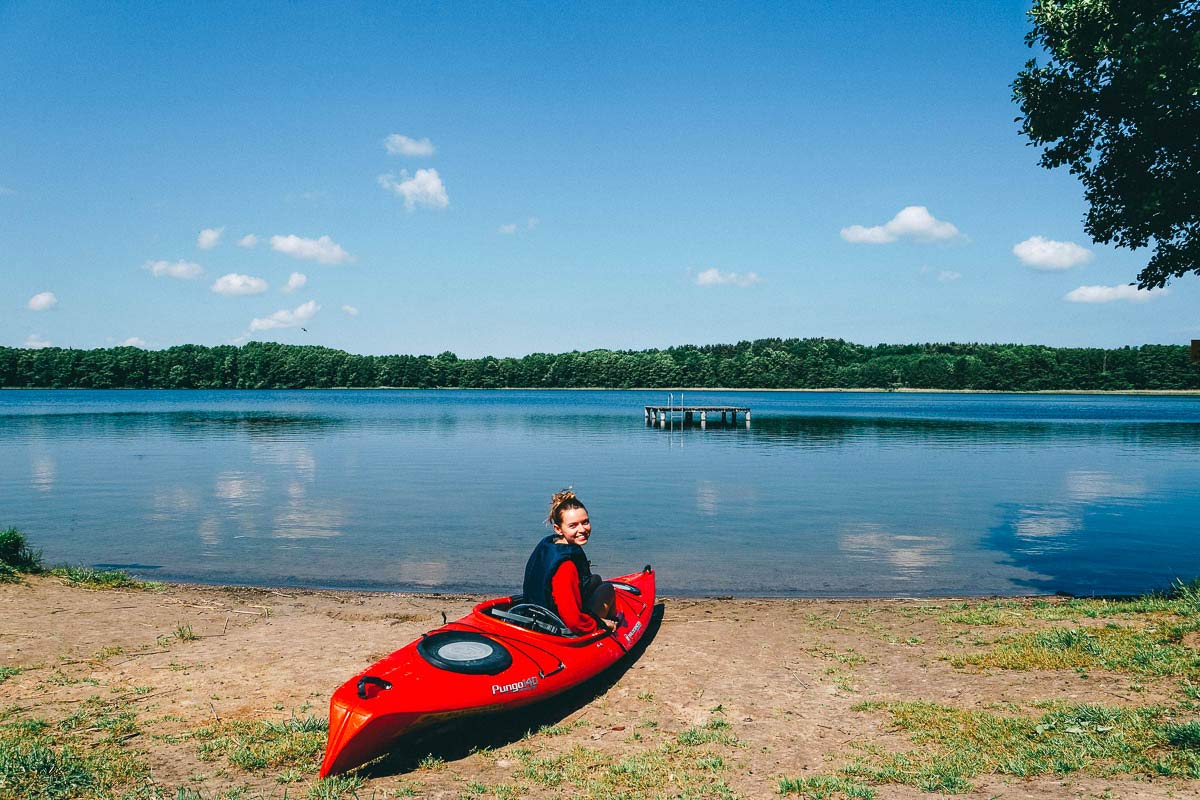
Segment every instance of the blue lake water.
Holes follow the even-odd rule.
[[[750,406],[750,426],[647,427],[641,407],[666,400],[664,391],[327,391],[0,391],[0,527],[18,526],[51,561],[115,566],[156,579],[268,585],[504,593],[517,589],[527,553],[542,534],[546,500],[554,490],[572,484],[588,504],[596,528],[587,550],[596,570],[609,576],[655,564],[662,592],[677,595],[973,595],[1065,591],[1079,594],[1141,592],[1200,575],[1200,398],[1060,395],[955,395],[884,393],[688,392],[686,403]]]

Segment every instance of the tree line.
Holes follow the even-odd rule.
[[[1180,345],[1148,345],[1110,349],[1004,344],[884,344],[867,346],[836,339],[772,339],[634,351],[595,350],[554,354],[536,353],[517,358],[460,358],[450,351],[435,355],[357,355],[325,347],[253,342],[240,346],[183,345],[160,350],[119,347],[84,350],[59,348],[29,349],[0,347],[0,386],[26,388],[283,389],[348,387],[477,388],[666,388],[670,387],[785,388],[906,388],[1003,391],[1200,389],[1200,366],[1190,363],[1188,348]]]

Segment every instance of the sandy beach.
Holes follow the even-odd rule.
[[[1028,720],[1026,738],[1066,736],[1063,757],[1086,750],[1084,738],[1123,735],[1122,722],[1055,728],[1046,716],[1063,707],[1100,706],[1117,712],[1152,708],[1156,725],[1193,725],[1198,716],[1188,677],[1196,663],[1197,633],[1181,635],[1182,665],[1177,671],[1065,667],[1001,668],[978,660],[1015,636],[1060,629],[1152,635],[1179,618],[1169,610],[1047,598],[980,600],[663,599],[657,625],[637,658],[589,685],[518,716],[476,718],[402,742],[393,755],[338,785],[316,782],[322,731],[299,743],[300,755],[248,759],[244,737],[269,739],[290,720],[325,719],[331,691],[354,673],[441,622],[465,614],[478,598],[458,595],[409,595],[171,585],[148,589],[86,589],[53,576],[26,576],[21,582],[0,584],[0,720],[9,732],[22,723],[58,746],[128,758],[113,797],[136,788],[146,796],[204,798],[350,797],[512,798],[519,797],[779,797],[783,780],[840,779],[842,784],[798,783],[794,797],[990,797],[1168,798],[1200,795],[1200,780],[1152,775],[1153,769],[1117,769],[1105,755],[1027,778],[1002,767],[975,774],[966,766],[931,793],[914,781],[897,784],[878,769],[871,778],[844,772],[854,762],[888,766],[894,778],[904,779],[894,755],[935,753],[945,744],[918,736],[935,722],[912,723],[913,705],[970,739],[969,727],[984,718]],[[1180,751],[1162,757],[1193,757],[1185,740]],[[971,738],[971,746],[987,751],[987,740]],[[0,798],[12,795],[0,775]]]

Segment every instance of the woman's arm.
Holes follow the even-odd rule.
[[[579,574],[575,564],[568,560],[563,562],[557,569],[551,580],[551,593],[560,616],[566,626],[578,634],[589,634],[600,630],[596,620],[590,615],[583,611],[579,580]]]

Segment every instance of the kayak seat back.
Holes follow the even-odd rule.
[[[523,602],[523,598],[519,596],[514,596],[512,605],[507,608],[493,606],[487,611],[493,616],[528,629],[557,636],[570,637],[576,636],[554,612],[542,606]]]

